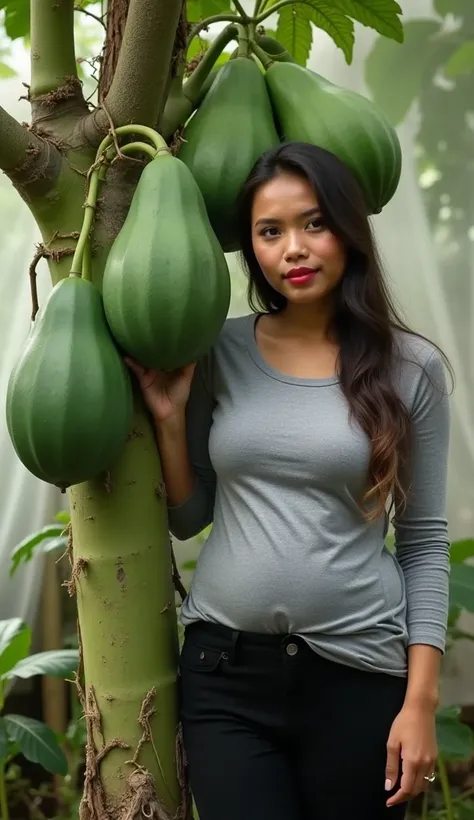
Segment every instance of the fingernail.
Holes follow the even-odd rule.
[[[392,788],[392,781],[388,779],[386,779],[385,784],[385,789],[386,791],[390,791]]]

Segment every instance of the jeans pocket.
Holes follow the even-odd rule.
[[[215,648],[212,649],[197,645],[185,639],[180,656],[180,667],[193,672],[198,672],[211,673],[217,670],[222,660],[227,660],[227,653]]]

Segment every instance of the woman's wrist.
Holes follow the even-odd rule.
[[[177,411],[165,419],[157,419],[155,416],[153,420],[156,432],[159,438],[174,438],[183,434],[186,428],[185,419],[185,410],[184,408]]]

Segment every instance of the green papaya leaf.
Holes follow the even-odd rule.
[[[311,0],[311,7],[306,7],[309,18],[314,25],[323,30],[330,36],[338,47],[343,51],[347,63],[350,64],[352,60],[354,41],[354,26],[352,20],[337,8],[334,8],[335,3],[321,0]]]
[[[474,70],[474,40],[471,39],[462,44],[452,55],[445,67],[445,72],[448,77],[453,78],[462,75],[466,75],[472,73]]]
[[[47,675],[61,678],[65,678],[70,675],[77,669],[79,661],[79,653],[75,650],[51,650],[32,655],[18,662],[8,673],[6,677],[10,678],[17,677],[25,679],[38,675]]]
[[[366,26],[374,29],[385,37],[396,41],[402,43],[404,39],[404,33],[402,24],[400,18],[403,12],[399,4],[396,0],[332,0],[332,6],[338,9],[348,16]]]
[[[419,92],[427,61],[430,54],[431,40],[440,30],[440,22],[427,19],[409,20],[405,25],[403,46],[385,37],[378,37],[366,60],[365,67],[365,79],[374,100],[386,113],[394,125],[398,125],[405,117]]]
[[[462,723],[459,719],[460,710],[455,707],[450,707],[446,709],[439,710],[436,716],[436,728],[438,745],[441,756],[447,760],[466,760],[470,758],[474,752],[474,734],[468,725]]]
[[[474,612],[474,566],[463,563],[455,564],[451,564],[450,583],[450,603],[455,606],[457,605],[470,612]]]
[[[61,536],[64,531],[64,526],[52,526],[45,527],[33,535],[29,536],[12,549],[11,556],[10,577],[14,574],[22,563],[26,563],[30,561],[37,545],[46,539],[55,538]]]
[[[306,7],[296,2],[289,5],[282,7],[279,12],[276,38],[286,49],[299,64],[305,66],[310,54],[313,36],[311,24]]]
[[[30,29],[30,0],[0,0],[0,9],[4,9],[4,24],[6,33],[11,40],[27,36]]]
[[[25,716],[12,714],[4,717],[9,738],[18,744],[21,752],[27,760],[41,765],[50,773],[65,776],[68,770],[68,764],[64,753],[60,747],[52,730],[41,722]]]
[[[7,731],[4,719],[0,714],[0,761],[4,760],[7,755],[9,742],[8,737]]]
[[[450,557],[451,563],[461,563],[469,558],[474,557],[474,539],[468,539],[464,540],[456,541],[451,544],[450,551]]]
[[[28,654],[31,642],[31,631],[21,619],[17,618],[0,621],[0,678],[4,677],[19,661],[24,659]]]

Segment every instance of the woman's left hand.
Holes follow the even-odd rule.
[[[435,711],[429,706],[405,704],[392,725],[387,745],[386,786],[387,791],[392,790],[398,778],[400,765],[402,769],[400,787],[396,793],[388,799],[386,806],[392,806],[409,800],[424,790],[428,784],[426,778],[433,774],[437,757],[437,749],[435,719]]]

